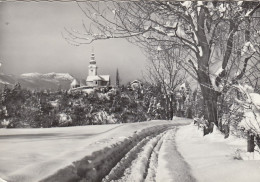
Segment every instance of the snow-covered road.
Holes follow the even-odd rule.
[[[176,119],[173,121],[152,121],[139,123],[112,125],[92,126],[65,128],[37,129],[28,129],[0,130],[0,177],[9,182],[13,181],[17,182],[52,181],[75,181],[83,179],[87,179],[95,181],[110,181],[110,179],[121,181],[144,181],[171,181],[176,178],[168,171],[178,169],[172,169],[172,163],[176,163],[177,158],[177,164],[186,169],[186,165],[176,150],[174,138],[176,126],[190,123],[190,120]],[[174,156],[170,155],[173,149],[177,152]],[[180,173],[187,175],[189,170]],[[178,172],[174,176],[179,177]]]

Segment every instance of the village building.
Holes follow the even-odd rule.
[[[78,80],[76,79],[74,79],[71,84],[70,86],[71,88],[72,89],[80,87],[80,84]]]
[[[141,90],[143,85],[141,81],[137,80],[133,80],[135,81],[130,82],[130,86],[132,90]]]

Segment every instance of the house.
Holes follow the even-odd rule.
[[[135,90],[142,89],[143,84],[142,83],[142,82],[138,80],[135,80],[131,82],[130,85],[132,90]]]
[[[73,90],[73,88],[77,88],[80,87],[80,84],[78,80],[76,79],[74,79],[71,84],[70,86]]]

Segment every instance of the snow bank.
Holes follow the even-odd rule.
[[[236,88],[237,88],[243,93],[245,98],[243,99],[246,101],[236,99],[236,102],[242,106],[244,114],[244,118],[242,120],[239,124],[239,126],[244,128],[247,130],[252,130],[250,131],[256,134],[260,134],[260,94],[252,92],[255,90],[250,86],[246,85],[237,85]]]
[[[178,149],[184,158],[191,167],[194,176],[198,182],[220,182],[218,181],[225,182],[235,181],[238,182],[258,182],[260,178],[259,168],[260,168],[260,160],[235,160],[238,159],[244,159],[250,155],[244,151],[246,151],[246,141],[243,139],[236,138],[232,136],[225,140],[224,137],[218,130],[214,130],[212,134],[207,135],[203,137],[203,132],[197,129],[197,127],[192,124],[180,128],[177,133],[176,138]]]
[[[254,104],[256,108],[260,110],[260,94],[254,93],[249,93],[249,95],[253,104]]]
[[[256,134],[260,134],[260,112],[255,112],[248,110],[250,111],[245,111],[244,116],[244,117],[240,123],[239,122],[239,126],[245,128],[246,130],[250,130],[254,133]]]
[[[0,178],[0,182],[8,182],[4,180]]]

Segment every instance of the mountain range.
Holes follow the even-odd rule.
[[[71,82],[75,79],[68,73],[49,73],[45,74],[37,73],[25,73],[18,76],[13,75],[9,74],[0,73],[0,89],[3,89],[5,84],[6,85],[10,87],[11,87],[17,83],[19,82],[22,88],[24,88],[34,90],[42,90],[44,89],[57,90],[60,88],[66,90],[70,88],[70,86]]]

